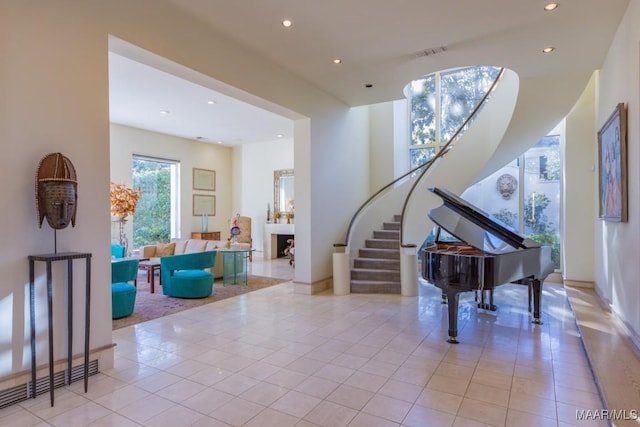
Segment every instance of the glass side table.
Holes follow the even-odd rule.
[[[218,249],[219,253],[223,256],[223,286],[236,285],[247,286],[247,261],[249,254],[253,249],[245,249],[226,248],[222,249]]]

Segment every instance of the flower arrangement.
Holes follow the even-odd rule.
[[[287,211],[285,214],[285,216],[287,220],[287,224],[290,224],[292,219],[294,218],[294,213],[290,211]]]
[[[277,211],[274,211],[273,216],[274,222],[277,222],[280,218],[281,217],[281,213]]]
[[[110,194],[111,214],[118,217],[122,220],[124,219],[129,215],[133,215],[135,211],[139,199],[142,193],[141,189],[134,190],[124,184],[119,184],[112,182],[110,184]]]

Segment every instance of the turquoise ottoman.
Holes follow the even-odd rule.
[[[112,319],[116,319],[128,316],[133,314],[136,296],[136,287],[129,283],[121,282],[112,284]]]
[[[213,290],[213,285],[214,279],[212,274],[203,270],[183,270],[174,272],[174,274],[171,278],[172,284],[172,296],[182,298],[204,298],[210,296]]]

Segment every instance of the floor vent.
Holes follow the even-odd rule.
[[[0,391],[0,409],[28,399],[31,395],[32,383],[30,380],[29,382],[7,389]],[[35,388],[36,396],[44,393],[48,393],[50,389],[49,384],[49,376],[36,379]],[[83,380],[84,376],[84,365],[79,365],[71,368],[71,383],[78,381]],[[68,370],[66,370],[54,373],[54,389],[60,388],[65,386],[65,379],[68,374]],[[89,377],[98,373],[98,360],[89,361]]]

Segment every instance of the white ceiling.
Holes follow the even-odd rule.
[[[521,78],[590,73],[601,66],[616,28],[628,4],[628,0],[560,0],[558,8],[552,12],[543,11],[545,0],[326,0],[319,2],[304,0],[241,0],[158,0],[173,4],[178,10],[206,23],[226,37],[239,43],[298,75],[349,105],[365,105],[402,98],[402,88],[412,79],[431,72],[460,66],[477,65],[503,66],[514,70]],[[228,144],[273,140],[280,134],[292,138],[292,122],[288,119],[234,100],[210,89],[111,54],[110,59],[110,100],[111,118],[114,122],[189,138],[203,137],[210,141],[220,140]],[[434,55],[424,55],[424,51],[442,47],[446,50]],[[286,30],[280,23],[285,18],[291,19],[294,25]],[[541,51],[545,46],[555,46],[554,53],[544,55]],[[333,58],[342,58],[342,65],[332,63]],[[205,103],[211,98],[218,102],[212,106]],[[169,110],[171,114],[161,115],[159,110]]]
[[[208,88],[117,54],[109,52],[110,118],[111,122],[190,139],[197,139],[207,142],[235,145],[246,143],[272,141],[282,138],[292,138],[293,125],[291,120],[246,103]],[[161,110],[169,113],[161,114]]]

